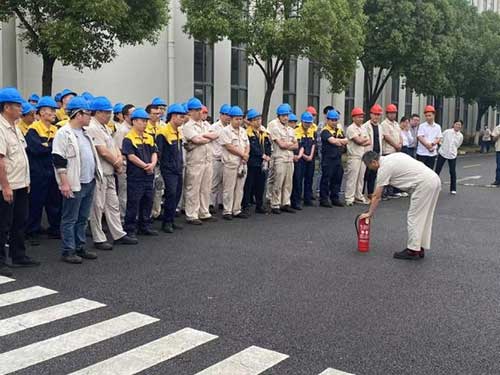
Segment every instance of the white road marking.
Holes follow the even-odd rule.
[[[464,165],[463,168],[466,169],[471,168],[478,167],[482,164],[473,164],[471,165]]]
[[[12,279],[4,276],[0,276],[0,284],[3,284],[15,281],[15,279]]]
[[[113,374],[122,375],[129,375],[136,374],[160,363],[168,360],[194,348],[217,338],[217,336],[190,328],[185,328],[181,330],[159,339],[128,351],[83,369],[75,372],[69,375],[109,375]]]
[[[58,293],[56,291],[38,286],[33,286],[35,287],[31,287],[10,292],[2,294],[0,294],[0,307],[6,306],[38,298]]]
[[[329,368],[327,369],[318,375],[353,375],[355,374],[347,373],[342,371]]]
[[[481,178],[483,176],[479,175],[475,175],[477,176],[470,176],[462,178],[457,180],[457,182],[461,182],[471,180],[476,180]]]
[[[105,306],[104,304],[85,299],[82,298],[30,312],[9,318],[0,320],[0,337],[45,324],[61,319]]]
[[[261,373],[289,357],[288,356],[277,352],[254,346],[252,346],[196,374],[197,375],[256,375]]]
[[[138,313],[134,312],[127,314],[70,332],[41,341],[16,349],[0,354],[0,374],[6,374],[23,369],[48,360],[120,335],[136,329],[158,321],[158,319]]]

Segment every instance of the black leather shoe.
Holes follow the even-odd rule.
[[[157,236],[160,234],[156,231],[151,229],[142,229],[144,230],[139,230],[138,233],[139,235],[150,236]]]
[[[267,212],[264,208],[260,207],[259,207],[255,209],[255,213],[260,214],[266,214]]]
[[[202,220],[200,221],[207,222],[216,222],[218,221],[217,218],[216,218],[212,216],[209,217],[200,219]]]
[[[71,264],[81,264],[83,261],[81,257],[73,254],[74,255],[65,255],[61,256],[61,261]]]
[[[296,211],[289,206],[287,204],[285,207],[284,205],[281,209],[282,212],[291,213],[296,213]]]
[[[197,219],[193,219],[195,220],[187,220],[186,222],[191,225],[201,225],[203,224],[201,220]]]
[[[12,263],[11,267],[16,268],[21,268],[36,267],[40,265],[40,262],[37,261],[27,256],[12,261]]]
[[[169,234],[174,233],[173,223],[164,223],[162,226],[162,231]]]
[[[2,276],[9,277],[13,276],[13,274],[11,270],[4,265],[0,265],[0,275]]]
[[[419,254],[421,252],[411,250],[409,249],[404,249],[403,251],[394,253],[394,257],[395,259],[412,260],[418,260],[421,258]]]
[[[233,215],[234,218],[244,219],[248,219],[249,217],[249,215],[244,212],[241,212],[237,215]]]
[[[223,219],[229,221],[233,220],[233,216],[230,214],[224,214],[223,217]]]
[[[105,251],[109,251],[113,249],[113,247],[110,243],[106,242],[101,242],[99,243],[94,243],[94,248],[95,248],[99,250]]]
[[[277,214],[277,215],[281,214],[281,210],[277,208],[272,208],[271,210],[272,214]]]
[[[216,214],[216,210],[214,206],[212,205],[210,205],[209,208],[209,213],[213,215]]]
[[[121,238],[117,240],[114,241],[114,244],[121,245],[134,245],[138,244],[138,241],[136,237],[133,237],[126,235]]]
[[[97,254],[93,252],[90,252],[85,250],[81,250],[76,252],[76,255],[82,259],[93,260],[97,259]]]

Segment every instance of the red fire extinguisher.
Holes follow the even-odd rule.
[[[369,250],[370,227],[370,218],[359,219],[360,215],[356,217],[355,223],[358,239],[358,252],[368,252]]]

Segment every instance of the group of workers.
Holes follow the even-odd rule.
[[[352,124],[345,128],[340,123],[340,112],[329,106],[324,109],[324,124],[315,125],[316,110],[311,106],[298,118],[287,103],[279,105],[274,119],[263,127],[262,114],[253,108],[245,112],[237,106],[222,105],[216,123],[208,123],[208,110],[197,98],[169,105],[157,96],[144,108],[118,103],[113,106],[108,98],[85,93],[78,95],[67,88],[54,97],[31,95],[26,101],[15,88],[2,88],[0,92],[0,238],[0,274],[9,275],[5,245],[9,247],[10,267],[35,267],[40,263],[26,255],[25,239],[37,246],[42,231],[42,216],[44,209],[48,220],[47,236],[61,240],[61,261],[77,265],[85,259],[97,259],[97,254],[86,249],[86,229],[89,222],[94,248],[111,251],[114,245],[136,245],[138,235],[155,236],[159,234],[153,227],[154,219],[162,220],[162,232],[169,233],[184,229],[176,219],[183,211],[187,224],[200,225],[217,220],[214,215],[220,209],[224,220],[247,219],[254,204],[256,214],[294,213],[304,206],[314,206],[313,186],[317,159],[319,159],[319,205],[323,207],[362,205],[373,204],[367,216],[372,215],[378,200],[408,196],[408,190],[417,203],[429,197],[427,191],[415,189],[414,181],[401,183],[408,171],[406,158],[419,160],[418,166],[434,169],[439,173],[444,163],[449,162],[452,180],[451,193],[456,194],[455,158],[463,139],[460,120],[443,133],[434,120],[435,110],[431,105],[425,108],[425,121],[421,125],[417,114],[397,121],[397,107],[391,103],[385,110],[386,118],[382,122],[383,108],[376,104],[371,108],[369,121],[365,122],[365,114],[361,108],[351,110]],[[412,230],[407,248],[415,252],[430,246],[430,226],[438,192],[434,192],[426,209],[416,208],[411,216]],[[340,197],[344,170],[342,156],[347,153],[345,198]],[[381,166],[396,166],[402,175],[394,180]],[[491,135],[495,139],[500,138],[500,128]],[[103,225],[103,216],[107,227],[108,236]]]

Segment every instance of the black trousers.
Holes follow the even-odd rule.
[[[261,166],[249,166],[247,172],[247,176],[244,187],[244,191],[242,203],[242,209],[248,209],[251,203],[252,197],[255,197],[256,208],[263,208],[263,198],[265,187],[266,177],[266,173],[263,171]]]
[[[328,159],[322,160],[321,171],[322,171],[320,185],[320,201],[324,202],[329,200],[339,200],[339,195],[342,183],[343,176],[344,172],[342,165],[341,159]]]
[[[417,153],[417,160],[422,162],[428,167],[433,170],[435,169],[436,156],[428,156],[418,155]]]
[[[6,257],[5,250],[5,246],[8,240],[9,246],[9,254],[14,262],[20,260],[25,256],[26,250],[24,242],[25,236],[25,232],[29,210],[29,199],[28,188],[13,190],[14,198],[13,203],[10,204],[5,201],[0,191],[0,265],[5,264]]]
[[[364,181],[365,179],[366,193],[369,195],[373,194],[375,188],[375,184],[377,176],[377,171],[371,170],[367,168],[365,172]]]
[[[454,159],[447,159],[443,157],[440,155],[438,155],[437,160],[435,172],[439,175],[445,163],[448,161],[449,170],[450,176],[450,191],[456,191],[456,182],[457,178],[456,173],[456,158]]]

